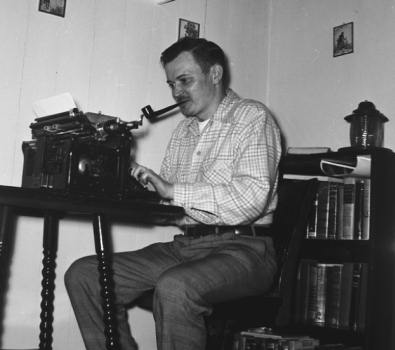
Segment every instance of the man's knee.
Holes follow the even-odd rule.
[[[164,305],[168,308],[187,309],[191,308],[193,304],[194,304],[200,300],[200,296],[196,293],[196,289],[188,281],[188,279],[181,276],[175,271],[169,272],[170,271],[164,273],[158,281],[155,287],[154,300],[154,304],[157,303]]]
[[[79,285],[88,285],[92,283],[96,285],[98,284],[98,280],[97,259],[95,256],[87,256],[89,257],[84,257],[77,260],[72,263],[65,273],[64,278],[65,284],[68,289],[72,289]]]

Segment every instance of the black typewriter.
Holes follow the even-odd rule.
[[[118,118],[97,113],[84,113],[75,108],[73,111],[37,118],[31,123],[32,141],[23,141],[22,146],[24,158],[22,182],[22,188],[44,188],[58,190],[64,193],[72,193],[109,198],[129,198],[137,196],[150,197],[158,197],[155,192],[149,191],[145,188],[129,174],[129,168],[134,150],[135,143],[131,130],[140,126],[142,121],[124,122]]]

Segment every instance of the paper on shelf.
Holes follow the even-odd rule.
[[[329,152],[331,151],[330,147],[288,147],[287,152],[287,154],[316,154]]]
[[[337,176],[341,177],[345,176],[364,177],[370,177],[371,169],[371,155],[358,155],[356,161],[356,165],[345,164],[340,161],[324,159],[321,160],[320,165],[321,170],[325,175],[330,176]]]
[[[63,93],[54,96],[36,101],[33,105],[33,111],[37,117],[42,117],[51,115],[70,111],[75,108],[77,108],[73,98],[70,93]]]

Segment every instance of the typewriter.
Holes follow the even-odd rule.
[[[164,115],[187,101],[182,101],[156,111],[149,105],[142,108],[142,114],[140,120],[128,122],[123,121],[119,118],[98,113],[84,113],[76,108],[67,112],[36,118],[30,125],[33,140],[21,142],[24,159],[22,181],[22,188],[46,188],[56,190],[64,194],[80,194],[84,196],[124,199],[139,198],[150,200],[159,201],[160,197],[156,193],[147,189],[129,174],[130,163],[134,160],[135,142],[131,130],[136,129],[141,125],[144,117],[153,123],[160,116]]]
[[[74,193],[96,197],[115,198],[130,198],[143,193],[146,196],[157,197],[155,192],[149,191],[144,187],[129,174],[129,168],[135,147],[135,143],[131,130],[141,125],[142,121],[124,122],[118,118],[97,113],[84,113],[76,108],[68,112],[37,118],[30,126],[32,134],[32,140],[22,142],[22,148],[24,159],[22,181],[22,187],[29,188],[47,188],[57,190],[64,193]]]

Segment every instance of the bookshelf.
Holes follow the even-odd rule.
[[[292,174],[301,174],[307,178],[325,175],[318,164],[322,158],[338,159],[352,162],[359,155],[370,156],[369,196],[367,200],[369,207],[369,218],[365,220],[366,232],[363,238],[360,232],[351,239],[341,239],[335,236],[321,238],[322,234],[317,237],[310,238],[306,227],[306,238],[303,240],[299,256],[299,272],[297,277],[292,320],[286,331],[301,333],[320,339],[321,343],[341,343],[351,346],[361,346],[364,350],[381,349],[394,349],[395,311],[394,297],[395,263],[395,153],[388,149],[378,148],[367,151],[359,152],[349,150],[317,154],[285,155],[282,166],[283,174],[292,178]],[[314,311],[318,308],[317,300],[321,303],[329,303],[327,299],[334,305],[334,298],[347,300],[345,296],[339,297],[341,287],[345,288],[348,282],[353,293],[358,293],[358,303],[354,294],[350,297],[350,315],[343,315],[350,323],[345,326],[334,323],[319,313],[319,317],[313,321],[300,316],[301,308],[310,309],[303,312],[310,312],[312,307],[306,304],[315,302]],[[309,285],[308,279],[316,281],[317,271],[319,276],[326,276],[325,284],[318,278],[314,288]],[[340,280],[338,269],[347,282],[342,281],[336,291],[333,281]],[[361,194],[360,201],[356,200],[356,211],[360,209],[363,198]],[[315,295],[324,291],[325,301]],[[333,306],[325,304],[327,309],[333,314]],[[345,277],[353,271],[350,278]],[[354,320],[358,326],[352,326]],[[309,301],[301,301],[308,297]]]

